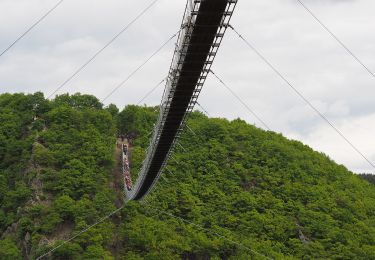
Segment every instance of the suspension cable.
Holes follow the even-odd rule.
[[[211,117],[207,110],[197,101],[196,102],[196,103],[203,111],[208,117]]]
[[[122,206],[113,211],[109,214],[103,217],[93,224],[82,230],[73,236],[68,239],[64,241],[60,244],[56,246],[44,254],[36,258],[36,260],[39,260],[50,254],[65,244],[71,241],[77,237],[91,229],[93,227],[101,223],[119,211],[124,208],[125,204],[122,205]]]
[[[132,20],[124,27],[109,41],[100,49],[88,60],[83,64],[70,76],[52,92],[48,97],[48,99],[52,97],[55,94],[68,83],[76,76],[89,64],[101,53],[110,45],[122,34],[126,31],[140,18],[155,4],[160,0],[155,0],[152,2]]]
[[[350,145],[369,165],[375,169],[375,165],[345,136],[338,128],[309,101],[298,89],[294,87],[290,81],[284,76],[281,73],[265,56],[261,53],[248,41],[240,34],[235,30],[233,26],[229,26],[238,36],[239,38],[243,40],[246,45],[251,49],[281,78],[299,97],[314,111],[324,120],[332,129],[346,141],[346,143]]]
[[[131,78],[145,65],[156,55],[174,38],[179,34],[182,29],[180,29],[174,34],[165,42],[153,53],[141,64],[131,73],[129,75],[126,79],[121,82],[107,95],[101,100],[102,103],[106,100],[112,95],[121,87]]]
[[[166,81],[166,78],[165,78],[161,81],[154,87],[142,98],[138,101],[137,105],[138,105],[151,95],[162,83]]]
[[[212,70],[210,70],[211,74],[229,91],[242,105],[246,108],[248,112],[252,114],[255,118],[259,120],[267,130],[271,131],[270,127],[253,111],[240,97],[240,96],[235,93],[226,83],[224,83],[222,79],[217,76]]]
[[[40,18],[33,24],[23,33],[9,45],[6,49],[1,52],[0,57],[4,55],[7,52],[19,41],[24,37],[34,28],[41,22],[63,2],[65,0],[61,0],[58,2],[50,9]]]
[[[188,130],[192,133],[193,133],[194,136],[198,137],[198,135],[191,129],[187,123],[185,125]]]
[[[312,10],[305,5],[302,0],[297,0],[302,7],[309,13],[318,24],[320,24],[323,29],[340,45],[345,49],[347,53],[365,69],[374,79],[375,77],[375,73],[370,70],[349,48],[343,42],[315,15]]]

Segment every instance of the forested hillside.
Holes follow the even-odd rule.
[[[184,132],[163,176],[156,188],[144,203],[130,202],[118,213],[56,250],[48,259],[262,259],[266,257],[277,259],[375,259],[375,186],[348,171],[325,156],[296,141],[291,141],[278,134],[261,130],[240,120],[210,119],[195,111],[187,122],[192,130]],[[39,92],[33,95],[5,94],[0,96],[0,253],[0,259],[35,258],[114,210],[118,199],[112,184],[115,180],[112,173],[116,168],[114,153],[116,132],[132,133],[136,136],[131,158],[132,174],[140,167],[157,114],[157,108],[129,106],[119,113],[113,105],[104,109],[95,97],[83,95],[63,95],[49,102]]]
[[[9,259],[34,258],[42,253],[50,246],[91,224],[99,216],[114,209],[114,194],[108,185],[110,172],[113,166],[113,148],[115,140],[115,125],[111,114],[105,110],[95,97],[77,95],[73,96],[61,95],[51,102],[46,100],[40,92],[33,95],[17,94],[13,95],[5,94],[0,96],[0,200],[1,204],[0,215],[0,259]],[[81,256],[88,259],[102,255],[111,255],[104,249],[112,238],[114,226],[108,223],[96,227],[67,246],[57,251],[55,256]]]

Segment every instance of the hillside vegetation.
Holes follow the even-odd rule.
[[[324,155],[299,142],[288,140],[279,134],[263,131],[241,120],[210,119],[195,111],[187,122],[192,131],[184,131],[163,176],[156,188],[143,203],[130,202],[118,213],[55,251],[46,258],[53,259],[262,259],[266,257],[278,259],[375,259],[375,186],[348,171],[344,166],[338,165]],[[116,192],[111,185],[113,181],[115,138],[116,132],[132,133],[136,136],[132,154],[132,174],[137,173],[149,141],[150,133],[158,115],[157,108],[129,106],[119,113],[115,106],[103,107],[95,97],[83,95],[62,95],[51,101],[44,99],[41,93],[32,95],[6,94],[0,96],[0,245],[0,259],[34,258],[116,209]]]
[[[6,94],[0,96],[0,204],[0,233],[2,233],[0,244],[0,259],[34,258],[44,252],[52,245],[93,223],[98,217],[114,209],[113,199],[114,193],[108,188],[109,173],[113,166],[113,150],[115,139],[115,126],[112,116],[108,111],[101,109],[102,106],[95,97],[77,95],[73,96],[61,95],[51,102],[46,100],[40,92],[33,95],[16,94],[12,95]],[[111,255],[104,249],[109,244],[115,227],[111,223],[97,227],[56,252],[54,256],[62,259],[80,257],[91,259],[101,255]]]

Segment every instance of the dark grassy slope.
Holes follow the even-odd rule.
[[[375,184],[375,175],[373,174],[360,174],[360,177],[364,179],[373,184]]]
[[[160,209],[224,235],[267,256],[280,259],[375,259],[375,187],[333,162],[327,157],[296,141],[290,141],[277,134],[260,130],[240,120],[209,119],[198,113],[193,113],[189,123],[196,136],[187,131],[179,141],[185,149],[178,149],[168,167],[170,171],[149,198],[149,204],[129,203],[119,215],[85,233],[55,252],[52,259],[262,259],[242,247],[230,243],[218,237],[156,211]],[[54,244],[91,224],[114,209],[116,192],[110,188],[112,175],[115,123],[117,117],[120,130],[137,134],[133,165],[138,168],[157,114],[155,108],[130,106],[117,116],[115,107],[104,110],[96,98],[89,96],[61,96],[54,101],[47,101],[40,95],[0,95],[0,248],[0,259],[18,259],[28,256],[35,258]]]

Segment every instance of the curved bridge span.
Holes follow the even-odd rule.
[[[209,72],[228,25],[237,2],[237,0],[188,0],[183,19],[182,24],[162,100],[161,104],[159,117],[154,129],[150,144],[138,178],[135,184],[130,191],[126,191],[127,195],[127,200],[139,200],[149,193],[158,180],[164,168],[187,119],[187,115],[192,111]]]

